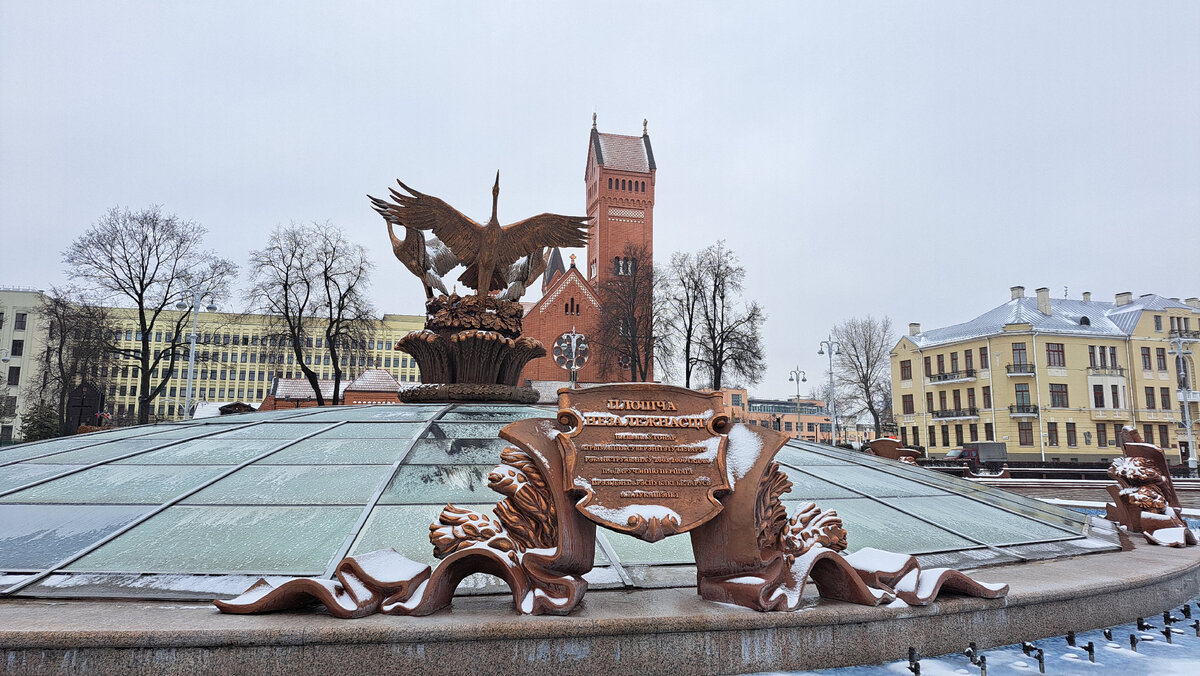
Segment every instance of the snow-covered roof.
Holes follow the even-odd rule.
[[[387,371],[380,369],[367,369],[356,379],[346,387],[344,391],[389,392],[397,392],[400,383]]]
[[[201,401],[197,403],[192,419],[199,419],[219,416],[221,407],[236,402],[232,401],[211,402],[207,401]],[[243,402],[256,409],[261,405],[255,402]]]
[[[1183,303],[1152,294],[1147,294],[1129,303],[1119,306],[1112,302],[1062,298],[1049,298],[1050,314],[1044,314],[1038,308],[1037,297],[1024,297],[1011,300],[967,322],[922,332],[908,338],[920,348],[995,335],[1003,331],[1004,327],[1011,324],[1028,324],[1038,333],[1052,333],[1119,337],[1131,334],[1142,311],[1181,308],[1198,312]]]
[[[276,379],[271,394],[277,399],[304,400],[316,398],[313,390],[308,380],[303,378],[294,378],[292,379]],[[334,381],[330,379],[319,379],[318,382],[323,398],[332,398]]]

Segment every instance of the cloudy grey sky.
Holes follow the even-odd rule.
[[[488,215],[492,174],[502,171],[501,221],[508,222],[539,212],[584,213],[583,171],[592,112],[604,132],[636,134],[647,117],[658,164],[655,243],[658,260],[726,238],[749,270],[748,293],[766,305],[767,378],[756,390],[767,397],[793,394],[786,372],[797,365],[819,379],[825,361],[814,352],[831,325],[849,316],[873,314],[932,327],[962,321],[1006,300],[1011,284],[1108,297],[1119,291],[1200,296],[1200,5],[1194,2],[650,3],[592,3],[0,2],[0,284],[44,287],[67,280],[58,253],[110,206],[155,204],[208,227],[212,247],[241,265],[276,223],[328,219],[373,248],[378,267],[372,295],[381,312],[420,313],[421,287],[391,256],[383,226],[363,195],[382,194],[397,176],[481,219]]]

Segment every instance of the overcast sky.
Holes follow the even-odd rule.
[[[638,134],[646,117],[657,160],[656,260],[726,238],[748,270],[748,293],[766,306],[767,377],[755,390],[764,397],[794,394],[787,372],[796,365],[818,380],[826,366],[816,347],[832,325],[852,315],[887,315],[902,333],[911,320],[930,328],[963,321],[1007,300],[1012,284],[1109,299],[1120,290],[1183,297],[1200,294],[1200,2],[653,3],[554,3],[36,2],[0,0],[0,285],[47,287],[68,280],[58,255],[67,243],[111,207],[157,205],[208,228],[211,247],[242,265],[275,224],[315,220],[340,225],[375,254],[374,301],[381,312],[422,313],[422,287],[391,255],[385,229],[364,194],[382,195],[395,178],[443,198],[480,221],[489,215],[493,173],[501,170],[501,222],[543,212],[585,214],[583,174],[592,112],[605,133]]]

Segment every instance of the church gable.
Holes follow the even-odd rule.
[[[540,313],[544,313],[555,308],[565,302],[560,299],[577,292],[579,298],[584,299],[595,309],[600,309],[600,303],[598,297],[576,267],[572,266],[565,274],[559,276],[558,279],[535,305],[534,310]]]

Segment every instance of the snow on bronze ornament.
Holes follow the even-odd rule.
[[[1125,427],[1121,432],[1118,440],[1123,452],[1123,457],[1114,458],[1107,473],[1119,484],[1107,488],[1114,502],[1106,505],[1106,518],[1119,524],[1131,532],[1141,532],[1147,541],[1152,544],[1176,547],[1195,545],[1198,539],[1187,526],[1181,515],[1181,506],[1171,479],[1164,452],[1157,446],[1144,442],[1133,427]]]
[[[1006,596],[1007,584],[982,584],[951,568],[921,571],[914,557],[869,549],[843,556],[851,536],[836,513],[805,502],[791,518],[781,499],[793,486],[774,457],[789,438],[773,430],[731,423],[718,395],[650,383],[561,390],[557,419],[526,419],[506,425],[498,434],[509,443],[488,479],[488,486],[503,496],[489,515],[447,504],[429,532],[434,555],[440,562],[435,568],[411,561],[390,549],[345,558],[336,569],[336,580],[291,579],[276,586],[262,579],[237,598],[213,602],[225,613],[257,613],[321,603],[336,617],[349,618],[375,613],[422,616],[449,606],[459,582],[473,573],[493,574],[508,583],[516,611],[522,614],[568,614],[577,607],[588,587],[582,576],[593,568],[597,525],[653,542],[674,533],[689,533],[696,561],[698,593],[707,600],[735,604],[761,611],[791,611],[800,608],[806,583],[811,579],[821,597],[875,606],[898,598],[911,605],[930,604],[942,589],[986,599]]]

